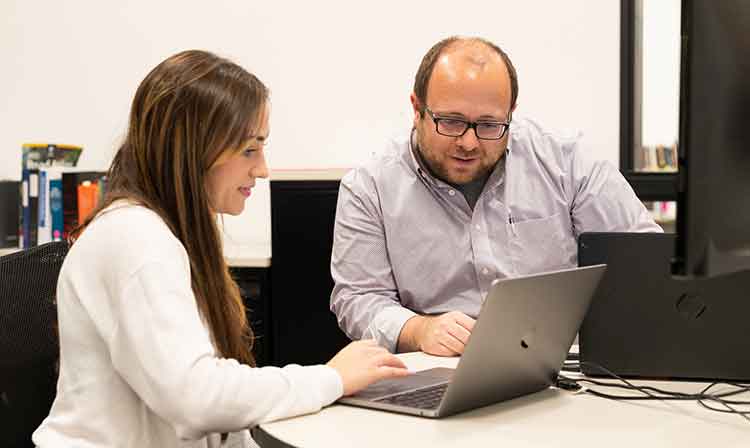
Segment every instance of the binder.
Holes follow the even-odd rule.
[[[88,181],[84,181],[77,185],[78,213],[78,223],[80,224],[84,222],[95,208],[97,204],[99,191],[97,182]]]
[[[35,246],[37,242],[38,210],[39,169],[22,169],[22,175],[21,198],[21,234],[19,235],[20,247],[25,249]]]
[[[62,174],[65,168],[61,167],[43,167],[39,171],[38,225],[37,244],[42,244],[53,241],[62,241]]]
[[[19,225],[20,221],[19,217],[20,207],[20,182],[17,180],[2,180],[0,183],[0,248],[19,248]]]

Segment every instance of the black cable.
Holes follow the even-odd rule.
[[[632,383],[599,364],[586,361],[579,361],[577,356],[572,360],[568,360],[563,366],[563,371],[580,371],[581,365],[588,365],[623,383],[617,384],[586,378],[574,379],[562,375],[558,375],[557,387],[568,390],[581,390],[592,395],[613,400],[695,400],[704,408],[712,411],[739,415],[750,422],[750,410],[746,411],[733,407],[733,405],[750,406],[750,400],[731,400],[723,398],[750,392],[750,384],[721,381],[712,383],[697,393],[686,393],[661,389],[651,386],[640,386]],[[620,388],[642,393],[646,396],[621,395],[609,394],[592,389],[583,387],[580,383],[586,383],[598,386]],[[708,393],[711,389],[720,385],[733,387],[736,389],[715,393]],[[709,405],[708,402],[716,402],[725,408],[720,408]]]

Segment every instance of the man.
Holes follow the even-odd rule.
[[[620,173],[608,163],[590,161],[578,137],[561,137],[545,131],[532,121],[512,118],[518,92],[517,74],[505,52],[484,39],[451,37],[438,43],[425,55],[417,74],[411,100],[414,115],[413,130],[391,144],[387,151],[364,167],[349,172],[341,181],[337,210],[331,268],[335,285],[330,302],[342,329],[353,339],[373,338],[391,351],[421,351],[448,357],[462,353],[483,300],[494,279],[572,267],[577,264],[577,236],[584,231],[661,231]]]

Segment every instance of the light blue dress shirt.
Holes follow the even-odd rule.
[[[475,318],[494,279],[573,267],[577,265],[577,236],[587,231],[662,232],[624,178],[611,163],[593,160],[582,146],[580,135],[567,137],[547,132],[532,120],[516,119],[511,125],[507,152],[490,175],[473,209],[455,187],[431,175],[415,157],[408,132],[391,142],[384,152],[364,166],[351,171],[342,179],[338,199],[331,264],[331,271],[335,283],[330,304],[342,329],[352,339],[372,338],[391,351],[396,351],[398,337],[405,322],[415,314],[432,315],[457,310]]]

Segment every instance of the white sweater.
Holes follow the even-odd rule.
[[[49,415],[33,435],[33,441],[41,447],[219,447],[220,433],[242,431],[241,438],[249,438],[247,428],[262,422],[317,411],[340,397],[343,389],[340,376],[331,368],[324,365],[251,368],[234,360],[218,357],[197,307],[191,287],[189,261],[184,247],[157,215],[148,209],[121,202],[95,220],[71,248],[63,264],[58,282],[57,297],[61,355],[57,395]]]

